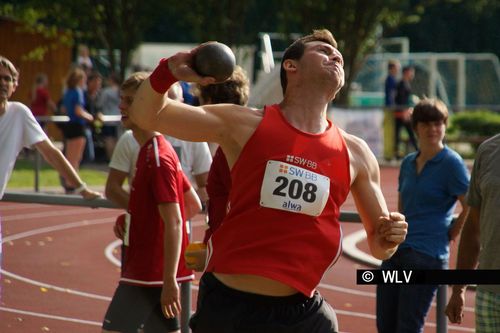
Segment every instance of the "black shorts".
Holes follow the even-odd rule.
[[[175,318],[166,318],[162,312],[160,299],[162,287],[147,287],[137,286],[120,283],[117,288],[106,313],[103,323],[102,328],[109,331],[116,331],[126,333],[137,333],[138,329],[143,329],[144,333],[167,332],[176,331],[180,329],[179,319]]]
[[[200,280],[199,293],[196,312],[190,320],[190,326],[193,333],[333,333],[338,331],[337,319],[335,313],[328,303],[322,298],[320,294],[316,291],[313,297],[309,298],[302,294],[297,294],[284,297],[265,296],[239,291],[228,287],[221,282],[211,273],[205,273]]]
[[[68,122],[64,123],[59,123],[61,124],[60,128],[63,133],[64,139],[72,139],[80,137],[86,137],[86,132],[85,134],[86,126],[86,125],[74,122]]]

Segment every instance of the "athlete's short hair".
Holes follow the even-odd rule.
[[[0,66],[1,66],[7,69],[11,74],[14,81],[14,83],[15,85],[18,79],[19,75],[19,74],[17,70],[13,64],[10,60],[0,55]]]
[[[72,89],[76,88],[78,84],[85,76],[86,75],[84,70],[80,67],[73,67],[69,72],[66,78],[66,87],[70,89]]]
[[[136,72],[132,74],[122,83],[121,88],[122,91],[128,91],[130,90],[135,92],[139,87],[141,84],[143,82],[149,77],[150,73],[148,72]]]
[[[434,98],[424,98],[417,103],[414,108],[411,118],[411,126],[416,129],[417,123],[422,122],[443,121],[446,126],[447,124],[449,114],[448,109],[444,102],[438,99]]]

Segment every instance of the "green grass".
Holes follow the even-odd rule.
[[[19,157],[17,161],[6,189],[27,188],[34,188],[35,178],[35,163],[32,157],[29,158]],[[107,175],[107,171],[97,170],[82,164],[79,174],[83,181],[84,181],[90,186],[104,186],[106,181]],[[42,159],[39,182],[40,188],[47,187],[56,187],[61,186],[58,172],[52,167],[45,162],[42,157]]]

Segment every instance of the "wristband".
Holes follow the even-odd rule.
[[[152,73],[149,77],[151,86],[154,90],[160,94],[165,94],[168,90],[174,83],[178,81],[174,76],[170,70],[168,64],[168,58],[161,59],[159,64]]]
[[[78,188],[74,189],[74,193],[76,194],[80,194],[82,192],[87,189],[87,185],[84,181]]]

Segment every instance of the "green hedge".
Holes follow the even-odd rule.
[[[471,110],[457,113],[450,116],[449,123],[449,127],[447,131],[450,136],[464,137],[471,136],[481,136],[488,137],[500,133],[500,113],[484,110]]]

